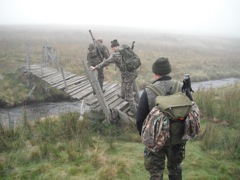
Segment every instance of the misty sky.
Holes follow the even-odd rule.
[[[116,0],[118,1],[112,0],[0,0],[0,25],[31,24],[55,24],[78,25],[88,25],[90,26],[97,25],[133,27],[141,29],[158,29],[161,31],[180,33],[200,33],[216,35],[221,35],[233,37],[240,37],[240,0]]]

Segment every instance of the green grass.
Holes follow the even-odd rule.
[[[122,179],[130,180],[135,179],[144,180],[149,178],[149,173],[145,170],[143,162],[143,152],[144,148],[134,124],[123,124],[111,125],[93,121],[89,122],[86,116],[83,121],[78,121],[79,113],[70,113],[57,117],[50,117],[38,120],[33,124],[25,119],[21,127],[14,129],[7,129],[1,126],[0,133],[1,137],[0,146],[0,175],[1,179],[70,179],[91,180]],[[207,179],[237,179],[240,174],[240,168],[239,157],[234,158],[230,156],[223,155],[226,151],[217,144],[206,145],[206,138],[204,138],[206,132],[212,132],[207,130],[210,123],[203,117],[201,122],[202,128],[199,137],[188,142],[186,148],[186,157],[182,164],[183,170],[183,179]],[[224,142],[227,138],[215,136],[219,142]],[[215,125],[216,132],[222,131],[222,127]],[[226,128],[226,132],[232,132],[231,128]],[[167,179],[167,170],[165,170],[165,179]],[[217,134],[213,133],[213,136]]]
[[[195,179],[207,179],[205,180],[212,179],[237,179],[239,176],[240,170],[239,172],[240,165],[238,161],[236,160],[229,160],[221,157],[218,153],[219,151],[216,152],[212,151],[204,151],[200,148],[201,146],[200,145],[201,141],[195,141],[193,142],[188,142],[186,149],[186,157],[184,161],[183,162],[183,179],[190,179],[188,180]]]
[[[149,178],[148,172],[144,169],[143,160],[143,151],[144,147],[141,143],[120,141],[116,140],[114,143],[114,149],[109,149],[109,144],[104,141],[104,138],[97,138],[98,143],[96,143],[91,151],[85,152],[82,158],[74,148],[70,151],[76,154],[71,157],[65,149],[68,145],[67,144],[55,145],[61,149],[58,157],[54,157],[47,159],[34,159],[23,152],[26,150],[19,150],[13,154],[9,154],[4,158],[12,158],[13,161],[18,161],[8,166],[8,170],[3,164],[2,176],[6,179],[79,179],[103,179],[136,179],[143,180]],[[188,142],[186,149],[186,157],[183,163],[183,179],[234,179],[239,177],[239,165],[238,161],[224,159],[213,153],[215,152],[202,151],[199,145],[199,141]],[[26,162],[21,159],[13,159],[20,155],[21,156],[25,156],[30,159]],[[34,148],[33,148],[27,152],[33,155],[34,153]],[[164,177],[167,177],[166,172]]]
[[[2,75],[4,78],[0,80],[0,106],[6,108],[25,105],[25,104],[30,103],[49,101],[70,100],[71,98],[65,92],[52,87],[48,87],[46,91],[46,85],[42,80],[32,76],[30,77],[34,81],[28,81],[28,77],[25,73],[25,75],[20,71],[22,70],[17,70],[10,73],[5,73]],[[35,85],[35,89],[31,95],[30,93]]]
[[[0,125],[0,179],[56,179],[105,180],[109,179],[144,180],[150,178],[143,164],[143,152],[144,148],[134,124],[127,124],[110,125],[97,122],[90,122],[86,116],[84,121],[78,121],[79,113],[70,113],[56,117],[46,117],[42,119],[27,120],[23,113],[22,126],[6,128]],[[202,128],[200,136],[196,139],[187,143],[186,150],[186,157],[183,163],[183,179],[197,179],[201,180],[216,179],[239,179],[240,173],[239,121],[240,117],[239,110],[239,85],[218,90],[200,90],[192,95],[200,107],[202,120],[201,124]],[[194,81],[232,77],[239,77],[239,40],[233,39],[202,37],[153,33],[132,33],[117,32],[120,43],[131,43],[132,39],[136,41],[135,51],[139,54],[143,63],[138,80],[141,89],[154,79],[151,70],[151,66],[154,60],[160,56],[169,57],[173,68],[173,77],[181,80],[184,73],[189,73]],[[25,55],[26,43],[30,43],[31,57],[31,63],[40,63],[43,41],[47,41],[50,45],[56,48],[60,63],[66,70],[78,74],[84,74],[83,69],[79,62],[79,57],[85,61],[88,45],[91,41],[87,33],[89,29],[52,29],[44,30],[40,28],[26,30],[23,26],[14,30],[10,28],[1,28],[0,57],[0,75],[4,77],[0,82],[0,93],[1,105],[5,103],[12,105],[22,102],[30,90],[32,86],[26,87],[27,83],[24,78],[15,73],[8,74],[9,71],[15,72],[19,67],[25,65]],[[40,82],[37,87],[38,91],[32,98],[37,101],[43,101],[53,96],[64,98],[60,92],[53,92],[50,97],[44,90],[43,86]],[[119,75],[112,65],[105,72],[106,81],[119,81]],[[103,37],[107,47],[112,39],[116,38],[116,34],[104,29],[97,31]],[[167,179],[167,170],[163,178]]]

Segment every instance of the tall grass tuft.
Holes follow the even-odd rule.
[[[223,94],[222,92],[221,102],[219,102],[218,107],[219,107],[218,109],[217,116],[222,119],[226,121],[231,127],[236,128],[240,128],[240,123],[237,121],[239,121],[240,113],[239,108],[240,110],[240,101],[239,103],[240,95],[240,91],[239,89],[240,85],[236,84],[230,88],[226,89],[225,88]]]
[[[2,123],[0,123],[0,152],[4,151],[8,149],[9,149],[9,147],[8,143],[5,138],[7,135],[7,133],[10,131],[7,131],[5,127],[4,127]]]
[[[210,117],[213,118],[215,113],[215,108],[214,101],[216,94],[214,89],[209,89],[211,90],[198,90],[198,92],[194,94],[194,100],[197,102],[200,109],[203,109],[205,114]]]
[[[227,158],[235,159],[239,159],[240,161],[240,143],[239,145],[240,139],[240,135],[236,129],[230,129],[214,123],[208,123],[205,131],[202,137],[201,146],[204,150],[208,150],[212,152],[213,153],[217,153],[222,156],[224,156]]]
[[[204,150],[208,150],[212,151],[221,152],[224,157],[235,159],[240,159],[240,134],[238,133],[240,125],[239,118],[240,120],[240,115],[239,111],[240,105],[239,98],[240,100],[239,85],[238,83],[233,86],[222,89],[204,91],[200,91],[196,97],[196,101],[197,101],[203,113],[210,117],[211,122],[207,123],[205,131],[202,137],[201,145]]]

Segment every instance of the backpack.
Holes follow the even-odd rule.
[[[167,140],[168,139],[170,138],[169,127],[169,119],[159,110],[157,106],[153,107],[153,108],[145,119],[142,127],[141,136],[142,142],[150,151],[155,152],[162,148]]]
[[[187,141],[188,140],[194,138],[199,134],[200,130],[200,111],[196,103],[194,102],[192,102],[192,107],[190,112],[187,117],[185,121],[185,128],[184,135],[182,139]]]
[[[99,56],[99,54],[97,48],[95,44],[90,44],[88,50],[89,52],[88,53],[90,58],[94,58],[98,56]]]
[[[119,49],[120,55],[122,55],[122,60],[120,69],[124,71],[132,72],[133,71],[137,69],[141,66],[141,62],[140,59],[128,45],[122,45]]]
[[[179,85],[177,81],[174,81],[172,90],[173,94],[169,95],[164,95],[161,89],[156,86],[158,85],[152,85],[146,87],[154,91],[157,95],[155,104],[156,104],[145,119],[143,125],[141,135],[142,142],[150,151],[155,152],[159,150],[164,146],[166,141],[171,138],[170,130],[171,122],[176,121],[184,121],[184,134],[182,140],[187,140],[191,137],[195,137],[195,135],[199,133],[200,125],[200,121],[199,110],[195,102],[193,106],[193,104],[184,93],[178,92]]]

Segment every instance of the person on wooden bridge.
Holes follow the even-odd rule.
[[[130,111],[128,113],[129,116],[135,116],[136,112],[136,107],[133,94],[133,82],[136,77],[137,77],[137,73],[136,70],[130,72],[125,68],[124,68],[122,59],[123,59],[121,54],[120,53],[120,48],[119,50],[120,45],[116,39],[112,41],[111,42],[111,46],[112,50],[114,53],[106,60],[95,66],[90,66],[91,70],[98,70],[112,63],[115,63],[121,73],[121,80],[122,78],[121,87],[121,94],[117,95],[120,97],[124,99],[128,102],[130,107]]]
[[[99,38],[98,40],[97,38],[96,44],[89,44],[87,57],[88,65],[89,66],[95,66],[100,63],[105,59],[108,59],[110,55],[108,48],[103,44],[103,40]],[[99,84],[102,90],[103,90],[104,75],[104,71],[103,68],[99,68],[97,69],[98,73],[98,78]]]

